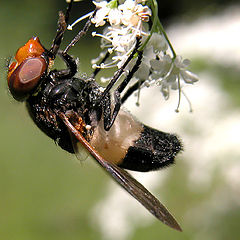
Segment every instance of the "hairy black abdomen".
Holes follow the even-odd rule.
[[[131,170],[144,172],[154,170],[165,167],[173,163],[175,157],[182,149],[182,145],[180,141],[176,135],[171,134],[162,132],[146,126],[145,125],[139,139],[135,141],[134,145],[129,148],[125,157],[122,163],[118,166]]]

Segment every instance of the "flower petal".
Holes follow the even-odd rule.
[[[197,75],[187,70],[181,70],[180,73],[181,76],[184,81],[185,82],[189,84],[193,84],[193,83],[198,81],[199,80]]]

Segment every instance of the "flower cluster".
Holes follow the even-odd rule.
[[[102,34],[94,32],[91,35],[101,37],[101,47],[103,51],[98,58],[92,60],[92,67],[101,69],[114,67],[121,68],[135,47],[137,37],[141,39],[142,44],[139,50],[143,51],[143,55],[142,62],[134,77],[137,81],[141,81],[141,87],[148,86],[155,84],[159,85],[162,93],[167,100],[169,98],[170,90],[177,90],[181,93],[183,84],[192,84],[198,80],[197,76],[186,69],[189,65],[190,61],[179,56],[177,56],[159,20],[157,10],[157,0],[112,0],[108,2],[104,0],[93,1],[97,9],[94,16],[91,20],[96,27],[107,25]],[[129,71],[136,61],[132,58],[132,62],[128,64],[125,70],[125,74]],[[101,61],[108,51],[109,56],[107,60]],[[90,16],[93,13],[90,13],[79,19],[78,21]],[[70,30],[75,23],[68,27]]]
[[[93,2],[96,6],[98,10],[92,20],[96,27],[105,25],[106,23],[110,23],[109,24],[104,31],[103,34],[93,33],[93,36],[98,36],[102,38],[101,45],[101,49],[107,49],[107,52],[114,53],[112,57],[111,61],[106,64],[102,64],[101,66],[94,65],[94,67],[99,67],[103,68],[116,67],[120,68],[124,63],[127,58],[132,51],[136,43],[136,36],[148,36],[148,33],[144,31],[143,23],[148,22],[151,15],[151,11],[148,6],[144,6],[139,2],[146,2],[138,0],[140,1],[127,0],[121,4],[118,5],[116,0],[113,0],[108,3],[107,1]]]

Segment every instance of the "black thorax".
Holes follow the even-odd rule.
[[[65,113],[69,111],[73,111],[88,125],[94,128],[100,120],[102,113],[101,106],[95,104],[99,98],[101,92],[99,87],[93,79],[84,80],[77,78],[55,80],[50,77],[45,77],[38,92],[30,96],[27,101],[27,107],[30,115],[38,127],[46,134],[59,144],[58,145],[69,152],[73,153],[74,152],[71,141],[71,138],[65,126],[56,113],[58,111]]]

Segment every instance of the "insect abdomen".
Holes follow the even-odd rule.
[[[131,170],[144,172],[158,169],[172,164],[176,155],[183,149],[180,141],[176,135],[163,132],[157,130],[144,125],[138,121],[128,112],[121,110],[120,111],[113,125],[109,131],[105,131],[102,119],[98,124],[96,129],[90,142],[95,149],[103,156],[105,160],[115,164],[123,168]]]
[[[143,130],[140,135],[139,139],[136,140],[133,145],[129,147],[127,152],[121,164],[119,164],[120,167],[131,170],[144,172],[154,170],[165,167],[173,163],[175,157],[182,149],[182,145],[180,141],[176,135],[165,133],[143,125]]]

